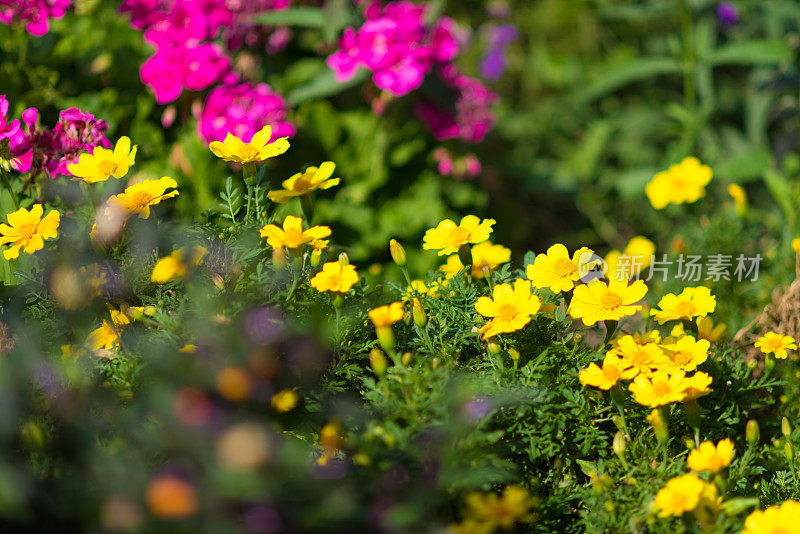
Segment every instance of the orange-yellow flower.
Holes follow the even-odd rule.
[[[82,180],[88,183],[94,183],[107,180],[111,176],[121,178],[126,175],[130,167],[134,164],[137,146],[131,147],[131,140],[123,135],[118,141],[113,151],[99,146],[95,147],[92,154],[81,154],[77,163],[68,165],[68,171],[74,176],[73,180]]]
[[[735,453],[733,442],[729,439],[723,439],[715,446],[712,442],[708,441],[703,442],[695,449],[690,452],[687,460],[687,464],[690,469],[697,472],[708,471],[716,473],[730,465]]]
[[[511,284],[501,284],[494,287],[492,298],[480,296],[475,304],[475,309],[482,315],[492,319],[479,330],[483,333],[483,338],[487,339],[501,333],[513,332],[522,328],[530,322],[531,316],[537,313],[541,305],[539,298],[531,293],[531,281],[519,279],[514,282],[513,288]]]
[[[0,224],[0,245],[13,244],[2,253],[6,260],[18,258],[20,249],[27,254],[32,254],[44,247],[44,239],[57,238],[57,232],[60,222],[60,212],[53,210],[43,217],[43,206],[35,203],[30,210],[23,208],[7,215],[8,224]]]
[[[681,163],[670,166],[668,170],[657,173],[647,185],[645,191],[653,207],[657,209],[662,209],[671,203],[679,204],[684,203],[692,203],[705,196],[705,187],[710,181],[712,177],[712,169],[704,165],[695,157],[687,157]]]
[[[668,321],[673,320],[687,319],[691,320],[695,317],[705,316],[714,311],[716,304],[716,299],[711,293],[709,288],[702,286],[696,287],[685,288],[679,295],[671,294],[664,295],[658,304],[659,309],[655,309],[651,311],[651,315],[655,317],[659,324],[663,324]]]
[[[127,187],[123,193],[108,198],[108,204],[112,211],[116,209],[123,212],[128,216],[137,215],[144,220],[150,217],[150,207],[158,204],[163,200],[179,195],[177,190],[167,192],[168,189],[177,187],[177,182],[171,177],[165,176],[159,179],[150,179],[139,182]]]
[[[663,351],[656,343],[650,342],[642,342],[630,335],[625,335],[616,340],[612,349],[608,351],[608,354],[620,357],[630,371],[628,377],[632,378],[638,374],[642,374],[646,376],[651,376],[654,370],[661,369],[669,366],[670,361]]]
[[[582,276],[586,275],[592,263],[593,251],[585,247],[578,249],[571,258],[566,247],[562,244],[555,244],[548,249],[546,253],[537,255],[533,264],[528,265],[526,272],[527,278],[533,282],[534,287],[541,288],[548,288],[555,293],[564,292],[572,290],[575,284]]]
[[[633,393],[635,401],[645,406],[656,407],[683,400],[686,396],[685,392],[686,388],[683,371],[679,371],[669,372],[665,370],[658,370],[648,377],[642,374],[638,375],[630,385],[629,390]]]
[[[573,318],[582,320],[586,326],[591,326],[599,321],[618,320],[625,316],[634,314],[640,310],[642,306],[636,304],[647,294],[647,287],[641,279],[629,285],[626,281],[619,281],[612,278],[608,283],[598,280],[594,280],[584,285],[577,286],[574,290],[572,300],[569,307],[569,312]]]
[[[605,390],[609,390],[621,380],[631,378],[635,375],[637,371],[631,368],[629,364],[621,358],[610,352],[605,355],[602,365],[602,368],[594,363],[590,363],[588,367],[580,371],[579,375],[579,379],[582,384],[596,387]]]
[[[706,373],[698,371],[691,376],[684,378],[685,394],[685,401],[696,399],[709,394],[712,390],[708,387],[712,384],[712,377]]]
[[[277,203],[283,203],[294,197],[303,195],[318,189],[328,189],[339,184],[340,178],[331,178],[335,168],[335,164],[329,160],[321,164],[319,168],[312,166],[307,168],[305,172],[295,174],[282,183],[283,189],[268,192],[268,198]]]
[[[767,509],[753,511],[745,520],[744,530],[740,534],[797,534],[800,530],[800,503],[793,500],[786,500],[780,505],[768,507]]]
[[[389,327],[401,320],[404,314],[404,310],[402,302],[393,302],[393,303],[375,308],[369,311],[368,315],[373,324],[376,328]]]
[[[223,142],[215,141],[210,143],[209,149],[217,156],[226,161],[242,163],[248,163],[262,161],[277,156],[286,152],[290,146],[287,137],[279,138],[270,143],[272,133],[271,126],[267,125],[261,130],[253,135],[249,144],[229,132]]]
[[[694,510],[697,507],[706,488],[707,483],[694,474],[691,473],[670,479],[665,486],[657,494],[655,500],[656,507],[659,511],[659,517],[680,516],[687,512]]]
[[[485,241],[476,245],[471,248],[472,259],[471,274],[474,278],[482,278],[501,264],[510,261],[511,257],[511,250],[505,247]],[[440,268],[449,278],[461,271],[464,267],[458,255],[454,254],[448,257],[445,265]]]
[[[661,346],[664,351],[669,357],[672,364],[687,372],[693,371],[701,364],[707,360],[710,346],[710,342],[704,339],[698,340],[689,335],[685,335],[671,343],[666,343]]]
[[[763,354],[774,354],[777,359],[785,359],[788,354],[787,350],[797,350],[797,345],[794,338],[788,335],[783,335],[773,332],[768,332],[757,340],[755,344],[756,348],[760,349]]]
[[[467,215],[461,219],[459,225],[449,219],[442,220],[437,227],[428,230],[424,237],[423,250],[438,250],[438,255],[446,255],[456,253],[462,245],[471,244],[477,244],[487,240],[492,231],[492,226],[495,222],[494,218],[481,220],[473,215]]]
[[[339,261],[324,263],[322,270],[313,277],[310,282],[311,286],[321,292],[327,291],[344,293],[350,290],[358,281],[358,275],[354,266],[350,264],[344,265]]]
[[[156,283],[163,284],[177,278],[184,278],[191,267],[196,267],[201,264],[203,257],[209,252],[203,246],[195,246],[189,251],[186,247],[182,247],[176,250],[171,254],[158,260],[151,273],[151,281]]]
[[[276,225],[270,224],[265,225],[260,231],[260,236],[267,239],[268,244],[273,248],[286,247],[290,249],[296,249],[315,240],[321,240],[327,237],[331,234],[331,228],[324,226],[314,226],[304,231],[301,218],[289,215],[284,220],[282,228]]]

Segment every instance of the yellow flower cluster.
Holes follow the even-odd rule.
[[[692,472],[672,479],[656,494],[655,503],[659,517],[681,516],[688,512],[694,512],[700,518],[704,517],[708,511],[718,509],[721,502],[716,486],[702,479]]]
[[[712,168],[702,164],[696,157],[687,157],[678,164],[671,165],[668,170],[657,173],[645,188],[645,192],[653,207],[660,210],[671,203],[678,204],[695,202],[705,196],[705,187],[712,179]]]
[[[475,492],[468,494],[466,498],[466,508],[463,513],[464,521],[450,526],[449,532],[453,534],[491,534],[500,529],[509,530],[517,523],[528,523],[533,521],[533,516],[530,510],[536,503],[536,499],[529,494],[526,489],[515,486],[506,486],[500,496],[493,494],[483,494]]]

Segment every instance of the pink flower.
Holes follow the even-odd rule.
[[[49,18],[60,19],[65,15],[66,11],[72,4],[72,0],[0,0],[0,23],[11,24],[14,19],[27,22],[26,29],[29,33],[35,36],[41,36],[49,32]]]
[[[11,138],[20,130],[20,124],[19,120],[14,120],[8,121],[7,116],[9,109],[9,103],[5,95],[0,95],[0,141]]]
[[[154,92],[157,103],[162,104],[176,100],[182,92],[184,83],[183,74],[183,50],[179,47],[163,47],[140,66],[140,75],[142,82]]]
[[[266,125],[272,126],[272,139],[294,136],[295,126],[286,120],[286,102],[266,84],[261,83],[254,86],[247,83],[237,85],[224,85],[214,88],[209,94],[198,119],[198,132],[208,145],[211,141],[222,141],[229,132],[242,139],[249,139]]]

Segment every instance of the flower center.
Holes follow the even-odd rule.
[[[560,258],[555,261],[554,265],[554,269],[558,277],[563,278],[567,278],[572,276],[577,270],[577,269],[573,262],[567,258]]]
[[[103,160],[99,165],[99,169],[101,173],[107,175],[111,175],[117,171],[118,166],[116,162],[109,160]]]
[[[499,307],[499,312],[496,318],[501,321],[511,321],[517,316],[518,312],[517,307],[512,304],[504,304]]]
[[[676,311],[680,317],[692,317],[696,312],[696,308],[692,302],[688,301],[680,301],[676,306]]]
[[[657,396],[662,397],[670,394],[672,390],[666,382],[655,382],[653,385],[654,392]]]
[[[144,207],[149,205],[153,198],[151,194],[144,191],[140,191],[133,196],[132,200],[132,204],[138,207]]]
[[[36,224],[27,224],[19,227],[20,237],[19,241],[28,241],[36,232]]]
[[[623,300],[621,296],[611,291],[607,291],[601,296],[600,301],[602,308],[609,310],[614,310],[619,307],[623,304]]]
[[[460,227],[456,227],[451,230],[450,234],[450,238],[453,244],[459,246],[468,242],[469,232],[465,229]]]
[[[298,191],[306,191],[312,189],[312,184],[310,179],[303,175],[295,182],[293,186],[293,190]]]

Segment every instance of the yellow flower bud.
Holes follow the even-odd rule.
[[[512,360],[512,361],[516,362],[520,359],[521,355],[519,351],[513,347],[512,347],[508,349],[508,352],[509,356]]]
[[[392,326],[380,326],[376,328],[376,332],[379,344],[386,351],[390,353],[394,353],[395,339],[393,331]]]
[[[800,254],[800,238],[793,238],[791,242],[791,247],[793,251],[797,254]]]
[[[759,426],[756,420],[752,419],[747,422],[746,427],[746,439],[748,443],[752,445],[758,442],[760,435],[760,431]]]
[[[654,409],[647,418],[654,430],[657,440],[661,443],[666,443],[669,438],[668,428],[659,409]]]
[[[492,338],[487,341],[487,350],[490,354],[495,355],[500,353],[502,349],[501,345],[497,342],[496,338]]]
[[[613,451],[620,459],[624,459],[625,452],[626,448],[626,441],[624,433],[620,429],[615,435],[613,441],[612,447]]]
[[[400,243],[394,239],[392,239],[389,244],[391,256],[393,260],[398,266],[402,267],[406,265],[406,254],[404,249]]]
[[[419,299],[415,297],[412,302],[412,312],[414,323],[420,328],[424,328],[427,324],[427,316],[425,311]]]
[[[792,432],[790,424],[788,419],[784,416],[782,419],[781,424],[781,429],[782,433],[786,438],[790,437]]]
[[[387,368],[387,361],[385,356],[381,350],[374,347],[370,352],[369,359],[371,367],[374,373],[378,376],[383,376]]]
[[[282,246],[277,248],[273,249],[272,256],[272,262],[275,268],[282,269],[286,267],[287,263],[287,257],[286,252]]]
[[[788,461],[792,461],[793,457],[793,449],[791,443],[787,441],[784,448],[784,452],[786,457]]]
[[[401,362],[404,366],[408,366],[411,362],[412,358],[412,354],[409,352],[405,352],[401,357]]]

